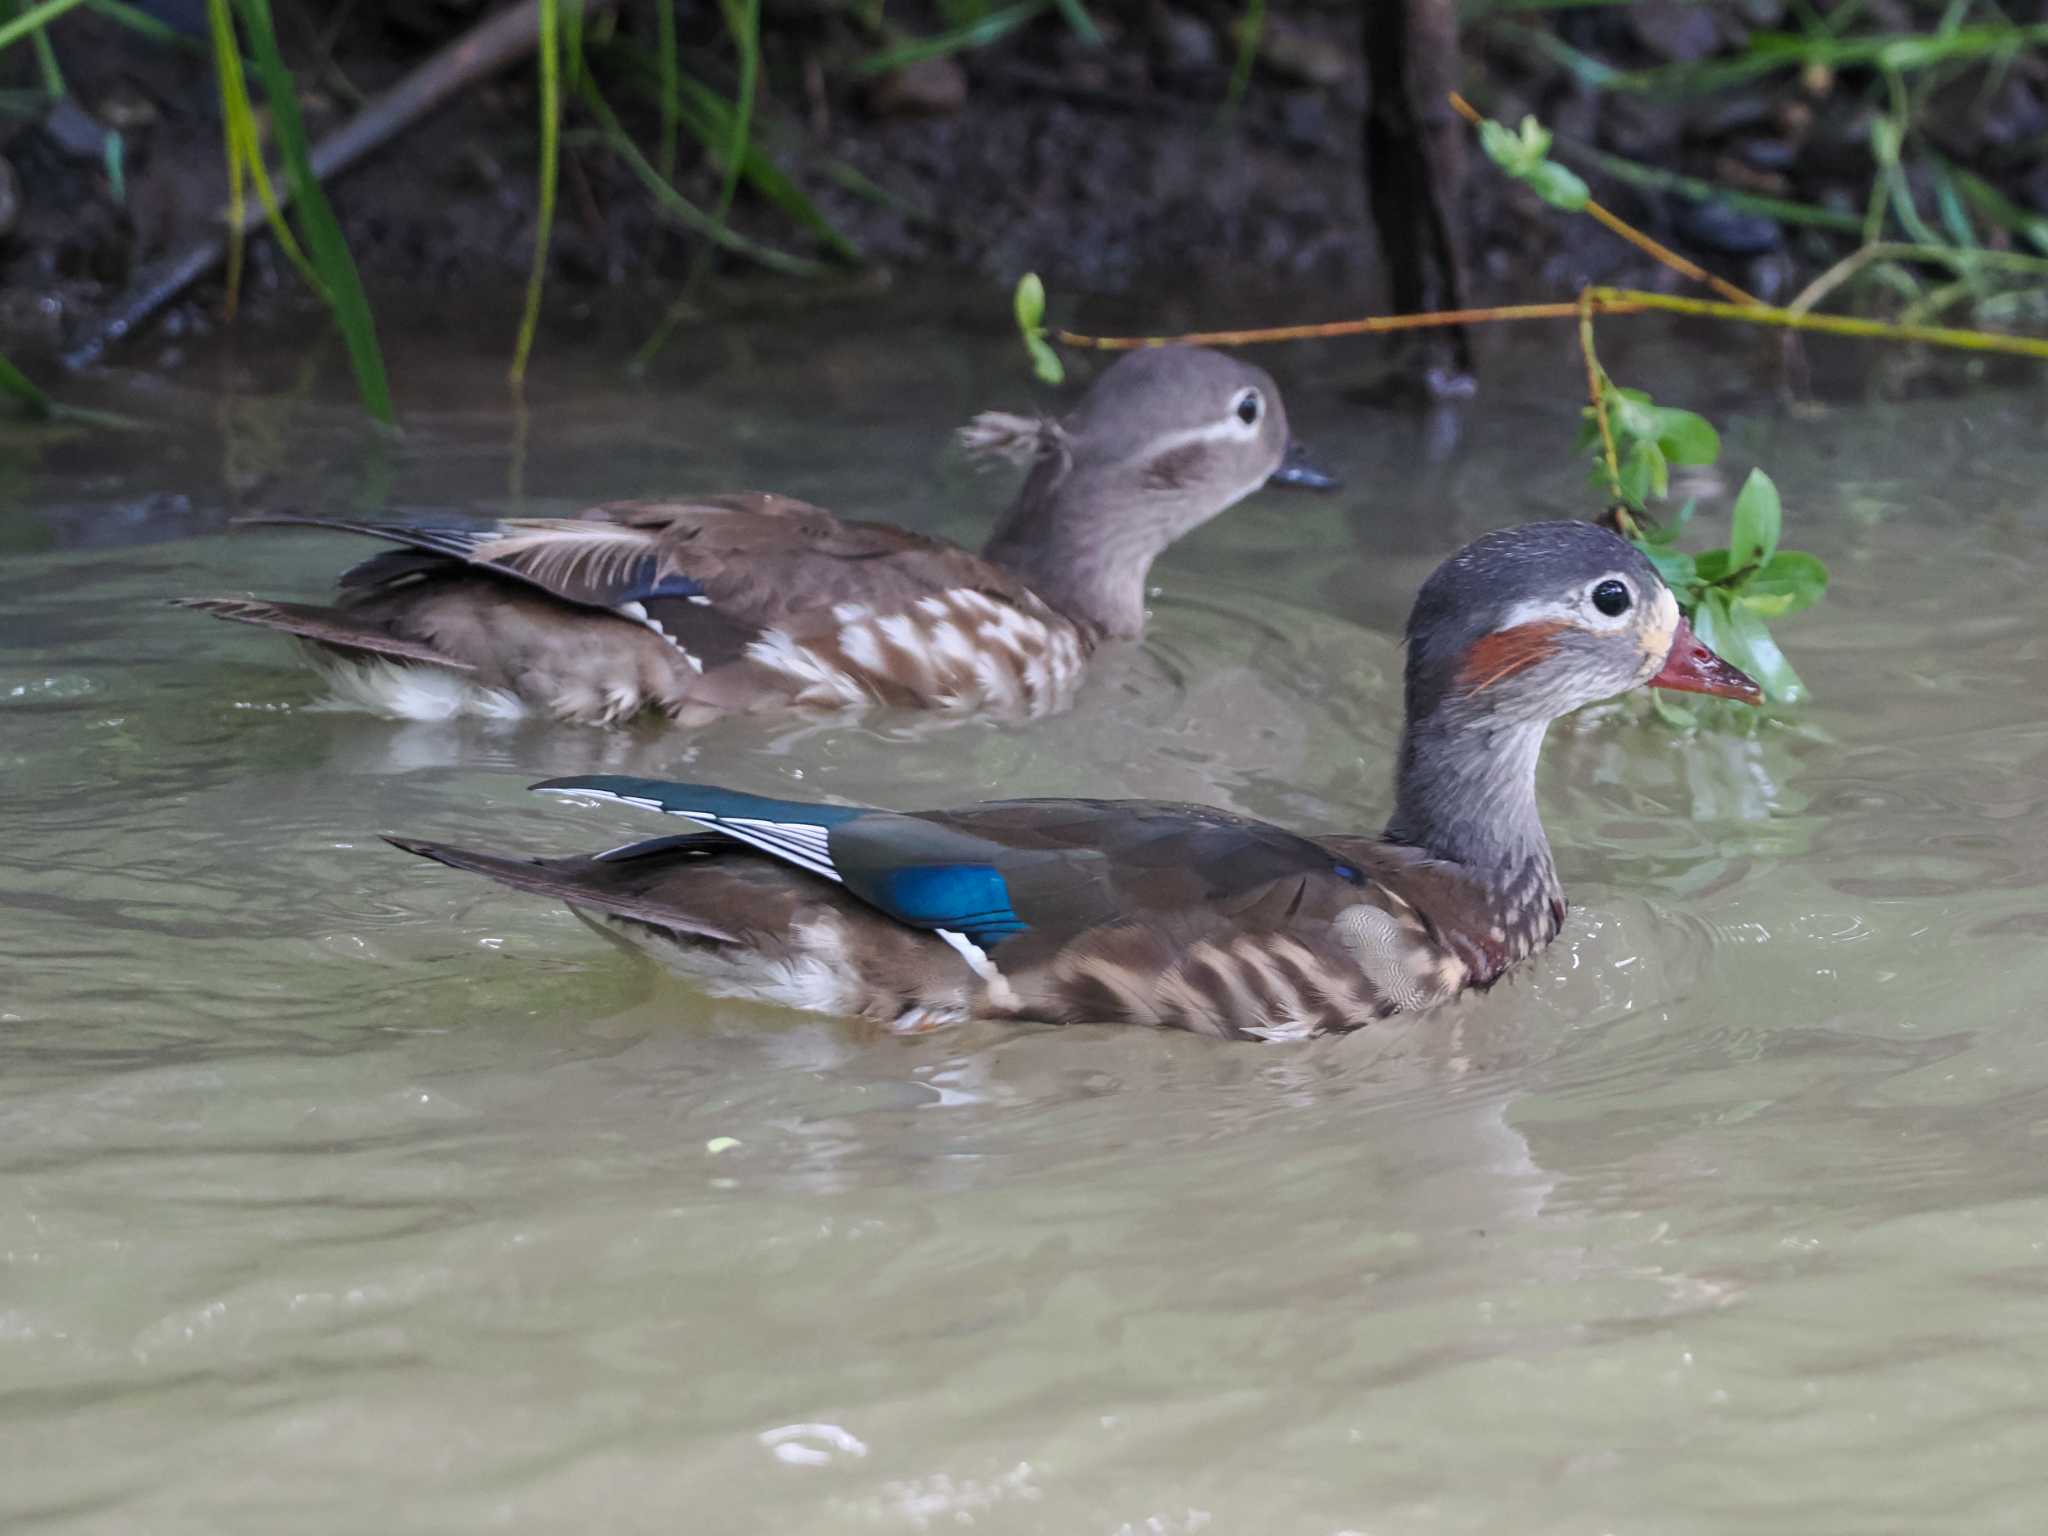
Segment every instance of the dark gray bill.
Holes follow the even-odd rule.
[[[1315,490],[1333,490],[1341,487],[1342,481],[1320,466],[1299,442],[1291,439],[1281,463],[1267,481],[1267,486]]]

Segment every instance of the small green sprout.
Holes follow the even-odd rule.
[[[1583,210],[1591,197],[1586,183],[1571,170],[1547,158],[1553,135],[1532,116],[1524,116],[1518,134],[1493,119],[1484,120],[1478,129],[1483,150],[1505,174],[1525,183],[1547,203],[1569,213]]]
[[[1037,377],[1046,384],[1057,385],[1064,381],[1064,369],[1058,355],[1046,338],[1047,332],[1043,322],[1045,306],[1045,289],[1036,272],[1028,272],[1018,281],[1013,300],[1014,315]]]

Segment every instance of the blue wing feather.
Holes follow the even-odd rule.
[[[898,860],[862,857],[853,868],[841,869],[831,852],[832,830],[866,818],[873,824],[897,823],[928,835],[932,828],[914,818],[863,809],[784,800],[711,786],[616,775],[590,775],[547,780],[532,786],[536,791],[606,798],[684,818],[771,857],[842,883],[850,894],[910,927],[957,930],[985,947],[1028,928],[1017,915],[1003,874],[991,863],[933,859],[930,852]],[[873,854],[872,839],[861,851]],[[614,852],[629,857],[634,847]]]

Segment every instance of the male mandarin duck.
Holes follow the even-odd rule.
[[[796,500],[760,493],[600,505],[569,519],[515,519],[484,527],[383,524],[287,513],[250,520],[363,533],[399,545],[344,572],[337,606],[205,597],[186,605],[297,636],[343,696],[402,718],[542,713],[573,722],[612,723],[651,709],[690,724],[733,712],[895,705],[1036,717],[1065,707],[1097,645],[1142,635],[1148,569],[1169,545],[1264,485],[1333,486],[1293,447],[1278,389],[1264,370],[1210,350],[1165,348],[1131,353],[1106,370],[1064,421],[984,413],[960,434],[970,453],[1030,462],[1028,478],[979,557],[944,540],[880,523],[848,521]]]
[[[1645,684],[1757,702],[1758,686],[1697,641],[1650,563],[1621,537],[1588,523],[1558,521],[1487,534],[1441,565],[1422,587],[1408,624],[1405,713],[1393,815],[1383,837],[1306,835],[1211,808],[1147,801],[1024,799],[916,814],[808,804],[701,786],[604,775],[546,781],[540,790],[619,801],[682,818],[693,830],[582,857],[523,860],[392,838],[401,849],[568,903],[646,943],[710,991],[916,1029],[970,1017],[1156,1024],[1231,1038],[1292,1038],[1349,1029],[1488,986],[1559,933],[1566,907],[1536,806],[1534,771],[1550,720]]]

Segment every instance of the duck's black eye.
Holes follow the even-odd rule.
[[[1628,588],[1621,580],[1609,579],[1597,584],[1591,594],[1592,603],[1600,613],[1609,617],[1616,617],[1626,612],[1631,606],[1632,598]]]
[[[1248,390],[1240,398],[1235,407],[1235,414],[1240,421],[1247,425],[1255,425],[1259,420],[1261,409],[1261,398],[1257,390]]]

